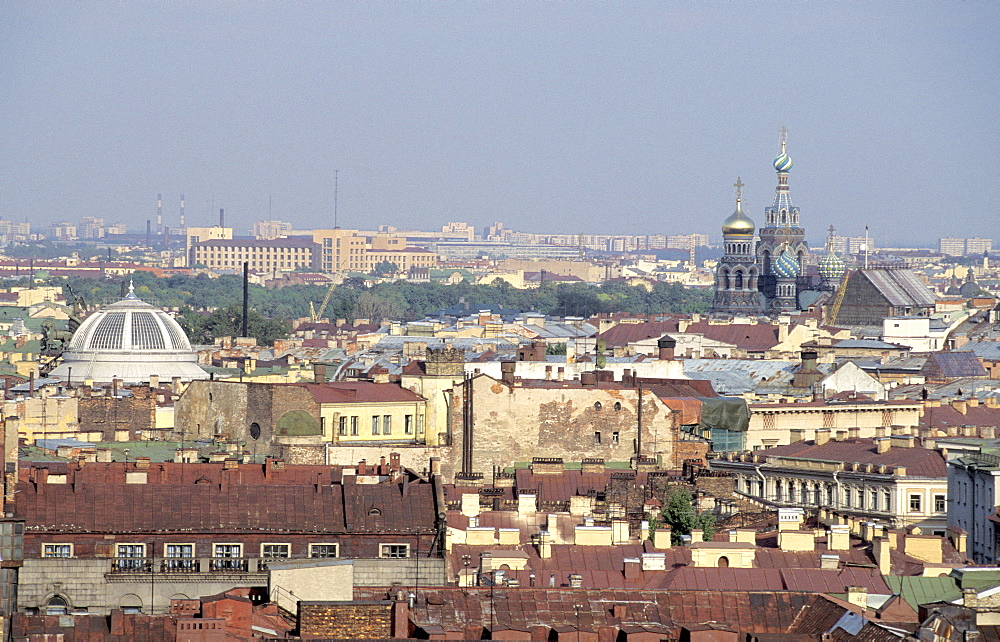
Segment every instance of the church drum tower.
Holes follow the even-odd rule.
[[[761,273],[758,286],[766,299],[770,313],[793,311],[798,309],[798,276],[805,274],[805,264],[808,247],[805,241],[805,231],[799,224],[799,208],[791,203],[788,182],[788,173],[793,163],[786,151],[787,129],[783,127],[781,131],[779,154],[773,162],[778,180],[773,204],[765,210],[765,226],[760,229],[757,247],[757,260]]]
[[[759,270],[754,253],[754,236],[755,226],[752,220],[742,212],[741,197],[743,182],[738,178],[736,184],[736,210],[723,222],[722,229],[725,253],[717,268],[716,275],[715,293],[712,308],[713,312],[725,314],[761,314],[763,309],[758,288]]]

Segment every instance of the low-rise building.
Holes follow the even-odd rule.
[[[711,462],[712,469],[733,474],[738,493],[773,506],[802,508],[825,518],[838,517],[856,525],[871,520],[895,528],[918,527],[925,533],[944,535],[948,526],[947,498],[948,494],[948,476],[944,457],[939,450],[917,446],[915,436],[901,432],[887,437],[883,428],[875,439],[852,438],[829,441],[829,430],[820,430],[816,441],[803,441],[758,451],[727,454]]]
[[[355,585],[387,586],[396,581],[423,586],[444,584],[443,562],[437,543],[440,539],[434,483],[413,478],[394,460],[385,466],[287,466],[280,460],[270,459],[264,464],[243,464],[234,458],[218,464],[170,463],[151,465],[147,459],[124,463],[48,463],[23,467],[13,499],[14,518],[23,522],[23,562],[18,577],[18,606],[22,612],[44,613],[53,605],[66,611],[106,614],[113,609],[147,613],[166,613],[172,599],[191,599],[241,586],[267,586],[272,563],[287,571],[289,563],[341,558],[352,560]]]

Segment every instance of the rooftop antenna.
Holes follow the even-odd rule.
[[[268,208],[268,220],[272,220],[272,197],[270,193],[269,195]]]
[[[334,228],[339,230],[338,217],[338,204],[339,182],[339,169],[335,171],[335,183],[334,206]]]

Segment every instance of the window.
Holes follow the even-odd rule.
[[[419,434],[424,434],[424,417],[421,413],[417,417],[417,429]]]
[[[851,489],[845,489],[844,494],[844,503],[845,507],[850,507],[852,504],[852,494],[853,494]]]
[[[921,495],[917,494],[910,494],[909,499],[909,508],[910,512],[919,512],[922,510],[922,506]]]
[[[413,415],[404,415],[404,434],[413,434]]]
[[[261,557],[265,559],[281,559],[290,557],[290,544],[284,543],[277,544],[271,543],[261,544]]]
[[[145,545],[137,543],[116,544],[116,559],[112,567],[116,570],[130,570],[139,571],[143,569],[145,565]]]
[[[409,544],[380,544],[380,558],[409,558]]]
[[[359,433],[359,425],[358,416],[351,416],[351,435],[356,437]]]
[[[338,434],[342,436],[347,436],[347,417],[343,416],[339,418]]]
[[[68,612],[68,604],[64,597],[57,595],[49,599],[45,607],[45,615],[66,615]]]
[[[600,401],[594,403],[594,409],[595,411],[599,411],[602,410],[602,405]]]
[[[615,411],[621,411],[622,407],[622,404],[619,402],[615,402],[614,406],[613,407]]]
[[[42,553],[42,558],[69,558],[73,556],[73,544],[43,544]]]
[[[938,494],[934,496],[934,512],[942,513],[946,511],[946,499],[945,495]]]
[[[879,510],[879,499],[877,490],[872,490],[870,493],[870,498],[871,504],[870,506],[871,510]]]
[[[380,416],[375,415],[371,417],[372,435],[380,435],[379,425],[380,427]]]
[[[339,544],[333,543],[321,543],[316,544],[309,544],[309,557],[314,558],[334,558],[339,557]]]
[[[244,570],[242,556],[242,544],[213,544],[213,553],[212,568],[214,570]]]
[[[600,445],[601,443],[601,434],[599,431],[594,433],[594,444],[596,445]]]
[[[620,434],[618,431],[614,431],[612,435],[612,443],[617,446],[620,442]]]
[[[391,415],[383,415],[383,435],[387,435],[391,434]]]
[[[164,557],[166,558],[163,565],[165,571],[193,571],[197,568],[194,559],[194,544],[164,544]]]

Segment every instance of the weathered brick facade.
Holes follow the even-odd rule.
[[[110,395],[92,396],[86,387],[78,401],[79,430],[83,432],[101,432],[105,441],[114,441],[118,432],[127,431],[130,440],[141,440],[144,433],[156,429],[156,401],[148,387],[136,386],[131,389],[131,396],[118,396]]]
[[[608,461],[630,461],[635,454],[640,429],[637,409],[638,389],[614,384],[601,383],[585,387],[576,382],[535,382],[529,385],[509,384],[487,376],[481,376],[473,380],[473,438],[472,471],[490,475],[494,466],[503,468],[538,457],[562,458],[567,461],[580,461],[587,458],[602,458]],[[642,431],[642,454],[658,457],[668,466],[673,462],[677,433],[671,410],[649,391],[643,394]],[[464,386],[458,385],[455,389],[451,410],[453,448],[449,458],[443,462],[442,473],[449,479],[462,468]]]
[[[389,639],[393,637],[392,625],[393,603],[388,601],[377,602],[299,602],[299,631],[301,639]]]

